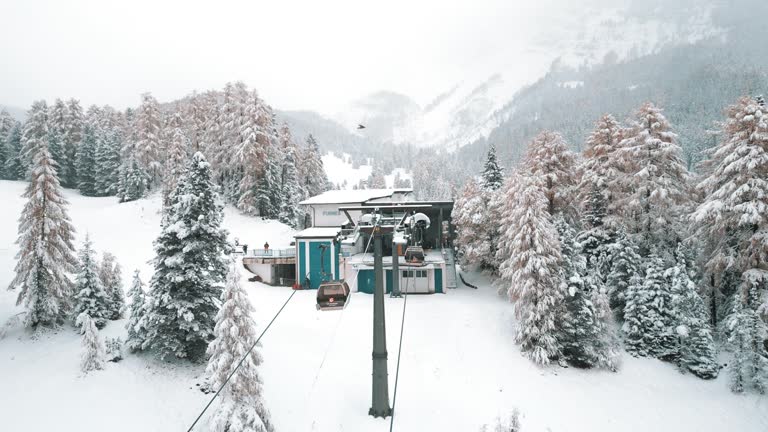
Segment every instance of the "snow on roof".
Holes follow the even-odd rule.
[[[412,189],[360,189],[356,190],[334,190],[328,191],[300,202],[301,205],[322,204],[342,204],[363,203],[372,199],[388,197],[398,193],[405,194],[412,192]]]
[[[294,237],[299,238],[331,238],[336,236],[341,232],[340,228],[328,227],[312,227],[296,233]]]

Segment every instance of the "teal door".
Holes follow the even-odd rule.
[[[326,281],[334,279],[334,276],[331,271],[331,242],[308,242],[310,256],[309,254],[310,267],[309,276],[311,289],[317,289],[322,281]]]
[[[370,269],[368,270],[360,270],[357,277],[358,291],[369,294],[374,294],[375,288],[375,271]],[[392,289],[392,274],[391,270],[385,270],[385,293],[391,293]]]
[[[434,279],[435,293],[443,293],[443,288],[442,269],[436,268],[434,271]]]

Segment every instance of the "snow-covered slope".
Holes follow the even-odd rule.
[[[658,0],[642,1],[633,0],[605,2],[595,0],[586,4],[575,2],[558,13],[547,17],[528,43],[520,44],[510,43],[509,50],[499,52],[489,60],[484,73],[465,76],[458,82],[421,106],[406,96],[390,92],[378,92],[354,101],[335,118],[352,129],[359,121],[370,127],[360,133],[375,141],[398,144],[409,143],[416,146],[437,146],[451,150],[485,136],[509,116],[514,107],[509,104],[518,90],[542,77],[553,65],[577,67],[620,61],[656,52],[666,47],[697,42],[703,39],[722,36],[725,32],[712,23],[713,5],[708,2],[686,0],[672,4]]]
[[[350,161],[350,156],[346,154],[339,156],[332,152],[330,152],[322,156],[323,165],[329,180],[335,185],[342,189],[351,189],[361,181],[367,179],[371,175],[372,169],[372,165],[361,165],[355,169]],[[399,175],[401,179],[406,179],[411,180],[411,174],[401,168],[397,168],[389,174],[384,176],[388,187],[394,187],[394,181],[395,175]]]
[[[764,397],[731,395],[725,375],[711,382],[678,373],[672,366],[653,360],[626,357],[619,373],[554,368],[540,369],[522,357],[512,341],[512,309],[480,275],[468,274],[467,278],[481,287],[477,290],[462,288],[440,295],[408,297],[394,431],[474,432],[498,416],[506,417],[516,406],[522,412],[524,430],[532,432],[629,432],[646,430],[664,432],[762,432],[768,429],[768,403]],[[71,327],[33,338],[24,330],[14,328],[0,344],[0,431],[67,431],[90,432],[183,431],[188,427],[210,397],[196,390],[204,366],[184,363],[161,363],[146,355],[129,355],[121,362],[82,377],[78,370],[80,340]],[[389,421],[367,416],[370,400],[371,296],[356,294],[345,312],[315,312],[313,291],[299,291],[262,340],[264,395],[278,431],[376,432],[388,429]],[[124,267],[125,279],[134,267],[141,268],[145,280],[151,276],[146,261],[152,257],[152,242],[159,229],[157,198],[119,205],[111,198],[86,198],[68,190],[71,214],[80,238],[89,231],[97,248],[112,250]],[[0,286],[6,286],[11,278],[15,253],[16,219],[22,208],[22,182],[0,182],[0,201],[5,205],[0,215]],[[292,231],[279,224],[241,216],[228,210],[224,222],[232,234],[249,243],[267,240],[276,247],[287,245]],[[264,327],[290,294],[291,290],[246,282],[259,327]],[[388,332],[390,397],[393,393],[397,346],[404,300],[386,298]],[[0,289],[0,323],[18,311],[14,293]],[[103,333],[109,336],[125,335],[122,321],[109,323]]]

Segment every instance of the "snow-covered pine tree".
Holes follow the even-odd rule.
[[[192,158],[171,197],[171,202],[161,234],[155,242],[156,257],[154,261],[155,271],[150,283],[151,294],[154,299],[150,313],[146,345],[157,350],[162,358],[170,355],[195,360],[202,358],[213,333],[217,304],[226,272],[226,264],[221,256],[226,248],[226,231],[222,229],[223,207],[211,178],[210,166],[199,151]]]
[[[325,172],[318,145],[316,139],[310,134],[307,138],[302,161],[304,178],[302,180],[302,185],[306,191],[307,197],[316,196],[330,189],[330,183]]]
[[[104,252],[99,267],[99,278],[104,288],[105,293],[109,303],[109,314],[108,319],[115,320],[122,318],[123,312],[125,308],[125,297],[122,284],[122,270],[114,255],[108,252]]]
[[[204,95],[193,92],[183,110],[184,135],[188,138],[189,147],[193,153],[198,151],[205,152],[205,137],[207,119],[206,117],[207,111],[205,105],[206,101]]]
[[[525,356],[540,365],[545,365],[561,354],[557,338],[559,320],[565,294],[559,271],[561,255],[557,232],[548,213],[548,202],[544,186],[538,178],[514,173],[506,179],[510,184],[503,197],[503,216],[500,222],[502,228],[498,254],[500,261],[500,286],[514,303],[515,314],[518,320],[515,338]]]
[[[266,164],[263,176],[259,179],[256,194],[259,210],[259,215],[268,219],[278,219],[282,205],[283,197],[280,182],[281,167],[278,165],[282,157],[279,150],[271,143],[267,149]]]
[[[522,166],[528,173],[541,179],[547,199],[547,210],[553,216],[562,212],[568,220],[574,219],[576,213],[573,190],[576,184],[576,155],[568,149],[567,143],[559,133],[547,131],[543,131],[530,142]]]
[[[648,256],[654,248],[667,262],[671,261],[682,231],[681,216],[691,201],[689,182],[690,176],[681,155],[682,151],[676,140],[677,135],[672,132],[670,124],[664,116],[661,109],[650,103],[646,103],[636,113],[630,129],[623,131],[624,137],[619,152],[623,158],[632,160],[632,167],[626,178],[631,179],[630,193],[622,198],[617,204],[622,208],[624,219],[639,246],[641,256]]]
[[[52,326],[62,322],[70,309],[73,285],[67,274],[75,271],[77,263],[72,243],[74,229],[66,210],[67,202],[64,198],[55,167],[47,148],[47,141],[42,141],[36,150],[30,175],[30,181],[23,196],[28,200],[19,219],[18,239],[19,251],[16,256],[18,260],[15,269],[16,274],[8,289],[20,288],[17,305],[24,304],[26,310],[25,325],[29,327]]]
[[[496,222],[489,220],[490,211],[488,196],[496,193],[483,189],[475,179],[471,178],[465,185],[454,206],[453,217],[456,228],[457,242],[461,266],[476,267],[495,272],[497,260],[495,256],[496,244],[491,243],[492,238],[491,231],[498,237]]]
[[[121,133],[116,127],[108,130],[102,130],[98,137],[95,152],[95,187],[97,195],[102,196],[110,196],[117,195],[120,181],[120,165],[121,167],[120,153],[122,145]]]
[[[100,370],[104,369],[106,360],[106,355],[104,343],[100,336],[96,325],[93,319],[84,311],[76,317],[76,325],[80,327],[80,332],[83,336],[82,339],[81,370],[84,374],[94,370]]]
[[[586,140],[582,161],[580,168],[582,175],[578,188],[581,207],[584,212],[597,211],[601,213],[601,220],[606,217],[613,220],[617,215],[607,213],[614,210],[612,203],[623,195],[622,181],[624,181],[622,174],[625,170],[625,164],[623,160],[618,159],[616,152],[620,147],[622,136],[622,128],[612,115],[606,113],[596,123],[593,131]],[[596,203],[600,204],[600,210],[593,209]],[[593,196],[599,193],[599,197]]]
[[[118,197],[121,202],[127,202],[136,200],[144,196],[149,188],[149,177],[136,160],[135,158],[131,157],[121,165],[120,180],[118,184]]]
[[[623,229],[619,229],[616,233],[614,240],[608,246],[607,254],[601,255],[602,261],[598,264],[598,268],[603,268],[607,272],[605,278],[605,285],[607,289],[610,304],[615,316],[619,321],[623,321],[627,293],[636,278],[641,276],[643,261],[634,242],[628,237]]]
[[[688,262],[685,247],[681,242],[676,252],[676,264],[665,271],[665,275],[671,286],[673,296],[671,306],[674,317],[674,326],[677,342],[677,363],[680,369],[688,371],[701,378],[710,379],[717,377],[719,369],[716,356],[717,355],[711,328],[709,322],[706,308],[702,299],[696,290],[696,284],[690,278],[691,269],[689,267],[694,263]]]
[[[626,293],[626,304],[624,310],[624,323],[622,328],[624,332],[626,349],[634,356],[668,359],[674,358],[675,353],[674,316],[672,308],[673,295],[669,283],[664,276],[665,267],[664,261],[653,251],[646,260],[645,271],[645,276],[642,280],[638,277],[633,279]]]
[[[727,339],[726,344],[733,353],[733,358],[728,367],[731,381],[731,389],[735,392],[739,393],[752,389],[763,395],[768,389],[768,351],[765,346],[768,330],[764,317],[768,311],[765,301],[765,293],[768,282],[766,272],[754,269],[750,269],[743,274],[743,283],[733,303],[733,311],[728,317],[725,323]]]
[[[582,218],[583,231],[578,234],[577,240],[581,246],[581,250],[586,259],[587,272],[604,282],[610,271],[609,265],[613,263],[607,258],[611,253],[616,235],[605,225],[606,207],[605,196],[596,186],[592,186],[584,207],[584,212]]]
[[[162,114],[157,101],[150,93],[145,93],[141,95],[142,101],[136,112],[134,123],[135,135],[135,140],[134,155],[141,168],[146,172],[150,182],[150,189],[158,185],[162,176],[162,150],[164,146],[161,141],[163,130]]]
[[[386,181],[383,168],[379,164],[374,164],[370,175],[366,183],[368,189],[386,189]]]
[[[77,150],[83,138],[84,118],[83,110],[78,100],[70,98],[67,102],[66,132],[63,138],[63,145],[66,156],[66,166],[61,167],[62,171],[62,184],[67,187],[76,187],[77,183],[77,174],[76,170],[77,154]]]
[[[126,295],[132,300],[128,307],[129,313],[128,321],[125,326],[128,333],[126,341],[126,345],[131,352],[139,351],[143,349],[147,334],[148,307],[144,290],[144,284],[140,278],[139,270],[135,270],[129,291]]]
[[[73,317],[77,320],[82,312],[90,317],[98,328],[103,328],[111,315],[110,306],[111,301],[105,290],[99,275],[99,268],[89,236],[87,234],[83,246],[79,252],[79,261],[78,270],[76,278],[74,302],[75,301]]]
[[[52,157],[56,162],[60,172],[60,178],[62,178],[64,169],[69,164],[67,158],[64,140],[67,132],[68,106],[60,99],[56,99],[53,105],[49,107],[48,121],[49,123],[49,150]]]
[[[96,175],[96,151],[98,131],[94,123],[89,121],[84,127],[83,138],[77,152],[77,161],[76,168],[78,176],[77,185],[78,189],[83,196],[97,196]]]
[[[13,156],[13,152],[10,146],[9,137],[11,131],[15,124],[13,117],[4,109],[0,109],[0,179],[7,179],[8,175],[6,171],[6,165],[11,157]]]
[[[499,165],[497,159],[495,146],[492,145],[489,149],[482,174],[481,175],[481,187],[486,190],[496,191],[502,187],[504,180],[503,170]]]
[[[246,214],[260,214],[266,218],[269,211],[270,203],[268,196],[269,185],[263,184],[269,182],[269,166],[268,153],[271,147],[269,129],[270,120],[266,118],[269,114],[255,91],[248,95],[246,105],[243,109],[245,115],[239,116],[234,113],[227,114],[233,118],[229,123],[240,123],[239,130],[235,140],[236,144],[233,163],[242,174],[239,180],[237,199],[237,207]],[[237,98],[233,97],[232,104],[237,103]],[[237,108],[226,108],[228,110]]]
[[[4,171],[4,179],[13,180],[20,180],[24,178],[26,171],[22,156],[22,146],[21,142],[22,132],[22,127],[20,123],[16,122],[9,132],[5,140],[8,153],[8,157],[5,162]]]
[[[617,352],[614,335],[610,334],[614,328],[610,324],[610,311],[598,313],[593,298],[603,293],[602,284],[599,278],[587,274],[587,260],[580,251],[581,247],[576,240],[576,231],[559,215],[555,220],[555,225],[559,235],[562,260],[560,265],[561,277],[565,290],[564,308],[558,336],[563,359],[571,365],[581,368],[603,367],[615,370],[617,363]]]
[[[178,110],[174,115],[172,119],[166,127],[169,131],[170,137],[165,164],[163,183],[163,207],[165,208],[170,205],[170,194],[175,189],[179,179],[184,171],[184,166],[188,158],[187,153],[187,139],[183,130],[183,120]]]
[[[706,242],[703,256],[705,277],[710,312],[714,325],[720,324],[733,309],[732,304],[743,282],[743,274],[752,269],[763,271],[767,269],[764,257],[768,244],[768,238],[765,234],[768,227],[768,185],[765,180],[768,175],[768,113],[753,98],[744,97],[727,109],[727,119],[724,126],[723,141],[710,151],[710,158],[704,163],[705,179],[697,186],[706,196],[691,217],[696,227],[697,236]]]
[[[33,160],[43,146],[45,147],[51,159],[55,162],[50,154],[50,149],[48,149],[49,130],[48,121],[48,108],[45,100],[40,100],[33,103],[27,114],[28,117],[23,126],[21,141],[22,148],[21,153],[22,160],[25,167],[25,173],[27,177],[34,165]]]
[[[283,200],[280,212],[280,221],[294,228],[299,226],[301,211],[299,204],[302,194],[297,167],[297,149],[295,144],[292,139],[290,130],[285,123],[280,130],[280,139],[282,147],[283,159],[282,166],[281,185]]]
[[[215,338],[208,347],[207,385],[215,391],[222,386],[257,340],[256,326],[252,316],[254,310],[242,285],[239,267],[234,259],[230,263],[225,286],[221,299],[222,305],[217,315],[214,333]],[[263,397],[262,382],[258,372],[258,367],[263,361],[259,352],[255,348],[246,358],[227,384],[222,395],[222,403],[212,420],[213,431],[222,432],[241,432],[249,431],[270,432],[274,431],[268,411],[264,404]]]

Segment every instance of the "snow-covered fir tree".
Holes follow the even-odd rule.
[[[5,146],[8,152],[8,156],[5,162],[3,173],[4,179],[13,180],[20,180],[24,178],[26,170],[22,155],[22,146],[21,142],[22,134],[22,128],[21,123],[16,122],[7,135],[5,139]]]
[[[677,136],[671,129],[671,125],[664,116],[661,109],[650,103],[646,103],[637,112],[630,128],[623,131],[624,137],[619,152],[623,157],[632,161],[631,169],[627,177],[631,182],[630,192],[617,203],[622,208],[624,220],[639,246],[641,256],[648,256],[653,248],[669,263],[682,233],[681,218],[690,203],[690,176],[681,155],[682,151],[676,140]]]
[[[481,177],[481,184],[483,189],[495,191],[502,187],[504,180],[503,170],[498,164],[495,147],[491,146],[489,149]]]
[[[268,219],[277,219],[282,205],[283,196],[280,181],[281,168],[278,163],[280,159],[278,155],[278,151],[274,146],[270,144],[267,151],[265,171],[259,180],[257,186],[256,195],[259,211],[259,215]]]
[[[229,268],[225,286],[221,299],[222,305],[216,317],[215,338],[208,347],[209,360],[206,372],[208,379],[207,385],[213,390],[218,390],[235,370],[241,359],[245,359],[229,381],[222,394],[222,402],[212,420],[212,430],[222,432],[239,432],[251,431],[270,432],[274,430],[269,413],[263,401],[262,381],[258,372],[258,367],[263,361],[259,352],[255,349],[248,354],[248,350],[255,345],[257,337],[256,327],[252,315],[254,310],[242,285],[239,267],[233,258]]]
[[[34,165],[33,161],[34,157],[38,154],[41,148],[45,147],[46,151],[50,156],[50,149],[48,149],[49,132],[48,119],[48,108],[45,100],[40,100],[33,103],[27,114],[28,117],[23,126],[21,141],[22,148],[21,153],[23,164],[24,164],[27,176]],[[55,161],[51,155],[50,160]]]
[[[183,126],[183,121],[179,112],[177,111],[165,129],[169,131],[169,139],[163,179],[163,202],[164,208],[170,205],[170,194],[175,189],[179,179],[183,172],[185,164],[187,160],[187,139],[182,128]]]
[[[148,307],[144,290],[144,284],[141,280],[139,270],[135,270],[132,280],[130,288],[126,296],[132,300],[128,306],[129,313],[128,320],[126,327],[128,334],[126,341],[126,345],[131,352],[139,351],[143,349],[146,339],[147,333]]]
[[[84,126],[83,139],[77,151],[77,161],[76,168],[78,176],[77,185],[79,192],[86,196],[98,196],[96,181],[96,156],[97,136],[98,132],[96,128],[95,122],[89,122]]]
[[[16,123],[12,116],[4,109],[0,109],[0,179],[8,179],[9,175],[6,171],[6,166],[8,162],[13,156],[13,150],[11,147],[9,138],[11,131]]]
[[[245,107],[225,107],[232,120],[228,123],[239,123],[239,128],[234,139],[236,144],[233,161],[228,164],[224,160],[222,164],[231,166],[240,174],[236,203],[239,209],[248,214],[260,214],[268,218],[267,213],[272,213],[269,197],[271,181],[271,177],[274,173],[269,164],[275,162],[269,160],[270,142],[270,129],[271,119],[267,118],[270,114],[265,108],[257,94],[254,90],[248,96],[245,103]],[[244,111],[243,115],[228,112],[229,110]],[[231,104],[237,104],[239,99],[233,95]],[[225,190],[228,185],[224,184]]]
[[[767,271],[766,259],[758,259],[768,247],[768,238],[765,234],[768,229],[768,187],[765,180],[768,175],[768,114],[753,98],[745,97],[726,110],[727,115],[722,142],[710,151],[709,160],[704,163],[705,179],[697,186],[705,195],[704,200],[690,217],[696,227],[697,236],[706,242],[703,252],[705,289],[713,324],[718,326],[733,310],[732,303],[736,298],[745,272],[752,270]]]
[[[47,141],[42,141],[36,150],[30,175],[30,181],[23,195],[27,200],[19,220],[19,236],[17,242],[19,249],[14,279],[10,283],[9,289],[19,288],[17,305],[23,304],[26,310],[25,325],[29,327],[52,326],[62,322],[72,306],[71,301],[73,286],[68,274],[75,272],[77,261],[72,243],[74,229],[66,210],[67,202],[64,198],[55,167],[47,148]]]
[[[623,330],[625,335],[625,343],[627,351],[636,356],[666,359],[674,358],[675,354],[674,314],[672,308],[673,292],[665,277],[665,263],[656,253],[652,253],[645,261],[645,278],[635,277],[628,288],[626,295]]]
[[[382,189],[386,188],[386,181],[384,171],[382,167],[378,164],[374,164],[372,168],[371,173],[366,183],[367,189]]]
[[[619,321],[623,321],[628,289],[642,273],[643,260],[640,256],[638,249],[632,239],[628,237],[623,229],[618,230],[613,241],[608,246],[607,254],[601,255],[602,259],[597,268],[603,268],[607,272],[605,276],[605,284],[607,288],[611,308]]]
[[[67,134],[68,106],[60,99],[56,99],[53,105],[49,107],[48,119],[49,125],[49,150],[52,157],[56,162],[60,172],[60,179],[63,175],[64,168],[69,165],[66,152],[64,140]]]
[[[481,187],[474,178],[470,178],[464,186],[455,203],[452,216],[456,229],[456,242],[462,266],[480,266],[489,255],[491,249],[486,240],[479,231],[487,226],[486,215],[486,207],[481,194]]]
[[[581,247],[576,241],[576,231],[559,215],[554,221],[559,235],[562,260],[560,267],[562,283],[565,287],[564,309],[558,337],[563,358],[567,362],[575,367],[586,368],[599,367],[616,370],[618,353],[614,329],[611,325],[611,315],[600,279],[588,274],[586,259],[580,251]],[[592,301],[596,296],[603,296],[602,301]],[[596,310],[598,305],[603,307],[601,311]]]
[[[674,316],[674,328],[677,341],[677,363],[682,370],[689,371],[700,378],[711,379],[717,377],[719,369],[716,356],[716,350],[706,308],[702,299],[696,290],[696,284],[690,278],[692,262],[688,262],[685,247],[681,242],[675,254],[676,260],[675,265],[666,270],[666,277],[670,283],[673,296],[671,306]]]
[[[292,139],[290,129],[284,124],[280,132],[280,138],[283,156],[281,178],[281,186],[283,199],[279,217],[280,221],[292,227],[298,228],[302,211],[299,206],[302,196],[302,192],[299,180],[299,175],[297,167],[297,149],[295,144]]]
[[[121,165],[117,196],[121,202],[127,202],[136,200],[144,196],[149,188],[149,184],[150,178],[134,157],[130,157]]]
[[[311,134],[306,138],[306,146],[303,152],[302,163],[303,167],[302,171],[304,176],[302,180],[302,185],[306,192],[306,196],[310,197],[318,195],[330,189],[330,183],[328,180],[327,175],[324,169],[317,141]]]
[[[560,316],[565,294],[559,271],[561,255],[557,232],[548,213],[548,201],[545,188],[539,179],[530,176],[513,173],[507,180],[513,186],[507,189],[502,199],[504,204],[501,222],[502,228],[498,254],[501,261],[499,286],[514,303],[515,313],[518,320],[514,342],[520,345],[523,354],[539,365],[545,365],[561,354],[557,338]]]
[[[495,197],[503,195],[504,188],[497,192],[485,189],[474,179],[470,179],[465,185],[454,205],[453,218],[456,229],[456,243],[458,247],[460,261],[463,266],[476,267],[495,273],[498,267],[496,253],[498,237],[498,220],[490,220],[495,213]]]
[[[593,187],[589,193],[582,217],[582,224],[583,230],[578,234],[577,239],[585,256],[588,273],[605,282],[607,276],[610,272],[610,266],[612,262],[609,258],[612,254],[617,236],[613,230],[606,226],[605,222],[606,216],[606,203],[604,195],[598,188]]]
[[[150,187],[154,187],[159,184],[162,174],[163,162],[163,150],[164,146],[162,142],[163,130],[162,114],[157,101],[150,93],[145,93],[141,95],[142,101],[136,112],[134,123],[135,134],[134,155],[141,168],[146,172],[150,181]]]
[[[125,297],[122,284],[122,270],[114,255],[108,252],[104,252],[99,267],[99,277],[105,292],[109,305],[109,319],[114,320],[122,318],[123,312],[125,308]]]
[[[577,178],[576,173],[576,155],[568,149],[567,143],[559,133],[547,131],[543,131],[529,143],[522,165],[528,173],[541,179],[547,199],[547,210],[552,216],[562,212],[570,220],[575,216],[576,210],[573,196]]]
[[[733,304],[733,311],[728,317],[725,323],[727,340],[726,344],[733,353],[733,358],[728,367],[732,391],[739,393],[749,390],[753,390],[764,395],[768,390],[768,350],[764,344],[768,335],[768,328],[764,318],[768,311],[765,301],[765,292],[768,285],[768,279],[764,271],[752,269],[743,273],[743,282]]]
[[[75,285],[74,308],[73,317],[76,319],[83,313],[89,316],[98,328],[103,328],[111,315],[111,300],[106,291],[99,276],[99,268],[90,238],[87,234],[84,243],[78,254],[79,258],[79,262]]]
[[[101,370],[105,368],[106,358],[105,345],[99,334],[95,321],[85,311],[76,317],[76,324],[80,329],[82,336],[82,348],[80,368],[83,373],[87,373],[94,370]]]
[[[61,167],[62,173],[62,184],[67,187],[77,187],[77,173],[76,169],[77,157],[77,150],[83,138],[84,116],[82,108],[78,100],[74,99],[67,100],[66,123],[65,128],[66,132],[63,137],[63,145],[66,156],[66,165]]]
[[[222,229],[223,207],[211,178],[210,166],[199,151],[191,159],[176,188],[171,195],[171,204],[167,212],[161,234],[155,242],[154,274],[150,282],[150,294],[154,299],[148,320],[147,345],[159,352],[161,357],[173,356],[196,360],[202,358],[213,333],[217,304],[226,272],[226,264],[221,256],[226,248],[226,231]]]
[[[116,128],[107,130],[103,130],[98,134],[95,152],[95,186],[96,194],[100,196],[110,196],[117,195],[119,187],[120,177],[120,152],[122,145],[120,131]]]

